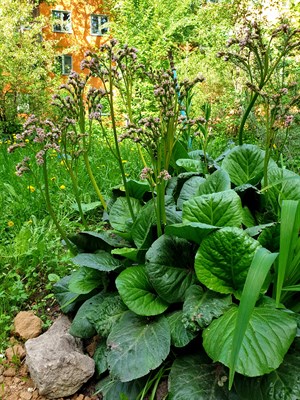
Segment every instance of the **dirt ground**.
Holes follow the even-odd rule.
[[[23,359],[20,363],[12,362],[5,360],[0,365],[0,400],[47,400],[49,398],[39,395],[38,391],[28,373],[28,370]],[[102,398],[97,395],[93,395],[94,391],[94,385],[92,381],[82,387],[79,392],[69,397],[65,397],[57,400],[99,400]]]

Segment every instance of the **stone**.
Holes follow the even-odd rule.
[[[32,379],[39,391],[40,395],[45,396],[50,399],[70,396],[77,392],[83,384],[89,380],[94,374],[95,368],[95,364],[93,359],[83,353],[83,348],[81,340],[72,336],[68,333],[71,323],[66,316],[60,316],[53,324],[48,331],[37,338],[27,340],[25,344],[26,354],[26,362]]]
[[[7,369],[3,372],[3,376],[8,377],[14,377],[16,375],[16,371],[15,368],[11,367]]]
[[[20,398],[20,400],[31,400],[32,398],[32,393],[31,393],[27,391],[23,391],[25,392],[21,392],[19,396]]]
[[[75,400],[84,400],[85,398],[86,397],[82,394],[81,394],[77,396]]]
[[[27,311],[22,311],[17,314],[17,315],[14,320],[14,328],[16,335],[20,336],[21,338],[25,340],[38,337],[42,332],[42,321],[39,317],[35,316],[33,312]]]
[[[15,345],[6,349],[5,354],[6,357],[8,361],[12,362],[14,358],[17,358],[18,360],[22,360],[25,356],[26,355],[25,350],[22,345],[18,344],[15,344]]]

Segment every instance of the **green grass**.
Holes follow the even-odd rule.
[[[13,318],[18,311],[35,308],[41,314],[47,314],[45,307],[51,299],[51,290],[52,284],[48,278],[49,274],[55,274],[62,277],[70,272],[74,267],[70,262],[70,254],[63,246],[57,231],[48,214],[43,197],[31,173],[18,177],[15,173],[15,165],[21,161],[26,154],[26,150],[18,151],[11,154],[6,153],[9,142],[2,141],[0,145],[0,261],[0,353],[4,351],[10,333]],[[51,202],[61,224],[67,233],[73,233],[83,229],[79,214],[74,207],[75,201],[69,177],[63,164],[57,155],[53,155],[49,174],[51,178],[50,183]],[[105,196],[109,197],[111,188],[121,183],[121,176],[118,169],[117,164],[108,147],[102,139],[96,136],[91,150],[90,159],[95,176]],[[121,144],[122,157],[124,161],[126,175],[130,178],[137,179],[142,168],[141,164],[136,160],[136,153],[133,145],[129,142]],[[78,176],[80,196],[83,203],[89,203],[98,201],[82,162],[78,169]],[[98,230],[101,226],[101,214],[100,210],[95,210],[86,215],[90,230]],[[38,178],[41,173],[38,167],[33,166]],[[47,323],[46,315],[43,322]]]

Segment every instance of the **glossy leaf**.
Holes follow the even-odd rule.
[[[186,181],[183,185],[178,198],[177,201],[177,206],[179,209],[183,209],[182,208],[184,201],[188,200],[196,195],[200,184],[206,181],[205,180],[205,179],[199,176],[192,176],[191,178]]]
[[[71,279],[72,275],[68,275],[59,280],[58,282],[53,285],[53,292],[63,312],[67,313],[73,311],[76,306],[76,305],[80,300],[82,301],[86,299],[84,295],[80,295],[76,293],[70,291],[69,287],[69,283]]]
[[[170,331],[168,323],[164,316],[159,317],[150,321],[146,318],[140,317],[130,312],[126,312],[119,321],[118,323],[114,325],[110,334],[107,340],[107,344],[110,349],[107,358],[110,371],[112,375],[123,382],[125,382],[142,377],[160,365],[168,355],[170,350]]]
[[[266,374],[278,368],[296,335],[297,324],[294,318],[286,312],[277,309],[265,307],[256,307],[252,313],[242,343],[236,365],[236,371],[244,375],[252,377]],[[231,351],[234,338],[234,334],[237,318],[237,307],[233,307],[217,320],[213,321],[203,333],[203,345],[207,353],[214,361],[219,361],[228,367],[230,364]]]
[[[89,293],[94,289],[103,286],[103,272],[91,268],[85,267],[81,267],[79,270],[72,274],[69,284],[69,290],[74,293],[81,294],[85,294]]]
[[[261,246],[257,241],[250,237],[242,229],[227,227],[213,233],[202,241],[195,258],[195,271],[200,282],[207,286],[211,290],[222,293],[233,293],[236,297],[240,296],[245,282],[248,271],[257,248]]]
[[[104,337],[108,336],[113,326],[117,323],[124,313],[128,310],[126,306],[123,302],[118,294],[112,294],[106,294],[103,299],[98,305],[93,313],[87,315],[88,320],[92,323],[100,337]]]
[[[148,182],[143,181],[139,181],[131,179],[127,179],[127,188],[129,196],[133,198],[141,200],[146,192],[150,190],[150,188]],[[124,186],[120,186],[122,187],[117,187],[112,190],[113,194],[117,197],[121,196],[125,196],[125,190]]]
[[[262,192],[275,213],[278,211],[283,200],[300,200],[300,176],[293,172],[286,169],[279,168],[276,166],[269,169],[268,174],[268,186],[263,188]]]
[[[259,378],[248,378],[241,376],[236,376],[234,385],[237,392],[241,399],[246,400],[295,400],[300,398],[300,357],[299,350],[291,349],[284,359],[283,363],[274,371]]]
[[[168,303],[161,299],[155,291],[143,266],[134,266],[126,269],[120,273],[116,280],[116,285],[122,299],[129,309],[139,315],[150,316],[161,314],[168,308]]]
[[[226,170],[228,173],[232,182],[237,186],[249,183],[254,185],[258,183],[261,179],[263,175],[264,165],[265,152],[257,146],[249,144],[245,144],[243,145],[234,147],[224,159],[222,163],[222,168]]]
[[[114,249],[111,251],[111,254],[120,256],[128,259],[132,261],[138,261],[139,257],[140,250],[135,248],[131,248],[126,247],[122,248]]]
[[[125,197],[119,197],[116,201],[112,206],[110,210],[109,216],[109,220],[112,227],[117,230],[122,232],[126,232],[132,224],[132,220],[129,208],[127,201]],[[142,207],[139,200],[131,197],[130,199],[133,210],[135,216],[138,214]]]
[[[235,372],[235,369],[243,339],[255,305],[270,269],[278,255],[278,253],[270,253],[266,248],[258,248],[255,254],[249,269],[242,294],[236,319],[236,325],[233,334],[232,348],[231,352],[229,386],[231,388]]]
[[[119,400],[123,399],[130,400],[136,400],[139,394],[142,390],[146,382],[145,379],[140,379],[134,380],[130,382],[122,382],[118,380],[114,379],[110,377],[106,377],[98,382],[96,386],[97,393],[101,393],[102,397],[101,396],[102,400]]]
[[[218,227],[196,222],[186,222],[182,223],[175,224],[167,225],[165,229],[165,234],[167,235],[176,236],[200,244],[204,238],[214,231],[218,229]]]
[[[232,190],[228,190],[222,192],[214,193],[195,197],[183,204],[183,222],[197,222],[209,225],[221,227],[226,226],[240,226],[242,222],[243,212],[242,205],[239,196]]]
[[[197,192],[197,196],[219,192],[226,191],[231,189],[230,178],[228,174],[225,170],[220,169],[216,171],[212,174],[208,176],[206,180],[203,183],[202,182],[198,188]]]
[[[185,169],[188,172],[204,172],[204,165],[202,161],[194,159],[179,159],[176,161],[176,165],[181,167]]]
[[[98,305],[103,301],[104,295],[101,293],[99,293],[84,302],[80,307],[75,316],[73,320],[70,328],[69,333],[74,336],[86,339],[96,335],[96,330],[93,324],[89,321],[88,316],[93,314],[97,309]]]
[[[292,285],[299,282],[300,274],[299,270],[300,262],[299,234],[300,226],[300,201],[288,200],[284,200],[282,203],[281,219],[280,234],[280,249],[277,270],[276,295],[276,303],[278,308],[281,298],[281,292],[285,282],[288,282],[288,285]]]
[[[232,302],[231,295],[224,295],[209,290],[204,292],[200,286],[194,285],[187,290],[185,300],[183,306],[183,315],[184,325],[195,331],[199,330],[206,327],[211,323],[213,319],[217,318],[224,314],[229,308]]]
[[[94,353],[93,358],[95,362],[95,367],[98,375],[99,375],[107,371],[108,367],[107,362],[107,351],[106,340],[101,339],[98,343],[96,349]]]
[[[186,240],[163,235],[154,242],[146,254],[146,270],[150,280],[154,288],[160,297],[169,303],[173,303],[183,301],[185,292],[195,280],[194,267],[194,253],[193,246]]]
[[[183,312],[184,311],[180,310],[167,315],[167,319],[170,327],[171,338],[171,342],[173,346],[178,347],[183,347],[187,345],[190,341],[196,337],[197,333],[191,331],[191,330],[187,329],[184,323],[183,322]]]
[[[169,378],[169,394],[170,400],[227,400],[230,398],[226,383],[227,378],[227,374],[222,366],[217,367],[199,355],[186,355],[188,356],[177,357],[172,366]]]
[[[93,253],[80,253],[72,259],[72,262],[77,265],[94,269],[101,271],[107,272],[112,271],[122,266],[120,260],[115,259],[112,255],[102,250],[97,251],[99,252]]]
[[[104,250],[108,252],[115,247],[120,247],[127,246],[131,245],[122,238],[114,233],[110,231],[97,232],[89,231],[82,231],[77,234],[72,236],[68,236],[73,243],[80,249],[84,252],[89,253],[93,253],[99,250]]]
[[[155,223],[155,211],[153,201],[149,201],[140,211],[133,226],[131,231],[132,237],[137,248],[142,249],[148,249],[153,241],[152,238],[151,230]]]

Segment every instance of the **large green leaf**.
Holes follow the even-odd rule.
[[[53,292],[63,312],[67,313],[73,311],[80,300],[82,303],[82,301],[86,300],[87,295],[80,295],[76,293],[70,291],[69,286],[69,284],[73,274],[64,277],[56,283],[53,286]]]
[[[171,157],[170,164],[175,170],[176,166],[176,161],[183,158],[185,159],[189,157],[189,155],[186,149],[186,145],[185,141],[184,143],[179,140],[177,140],[174,144],[172,151],[172,155]]]
[[[236,365],[236,371],[244,375],[252,377],[266,374],[278,368],[296,335],[297,324],[294,318],[286,312],[269,307],[256,307],[252,313],[242,343]],[[203,345],[208,355],[215,361],[221,362],[227,366],[230,366],[230,359],[238,308],[234,307],[217,320],[213,321],[203,333]]]
[[[156,218],[155,214],[155,210],[153,201],[149,201],[141,210],[137,216],[132,228],[131,232],[133,240],[137,248],[142,249],[148,249],[153,241],[151,233],[152,226],[154,226]]]
[[[139,181],[131,179],[127,180],[127,187],[128,195],[133,198],[141,200],[146,192],[151,190],[150,189],[148,182],[144,181]],[[118,197],[121,196],[125,196],[125,188],[123,185],[118,187],[113,188],[112,192],[114,196]]]
[[[300,201],[288,200],[284,200],[282,203],[281,215],[280,238],[280,249],[278,263],[276,267],[277,278],[276,287],[276,302],[278,307],[281,301],[287,306],[286,300],[286,293],[281,293],[283,286],[298,284],[300,277],[299,269],[300,265],[300,241],[299,237],[300,223]]]
[[[178,347],[183,347],[187,345],[192,339],[196,337],[197,333],[193,332],[186,327],[183,322],[183,312],[184,311],[180,310],[167,315],[167,319],[170,327],[171,338],[171,342],[173,346]]]
[[[219,227],[228,226],[240,226],[242,222],[243,214],[242,204],[238,195],[232,190],[228,190],[222,192],[214,193],[195,197],[183,204],[183,222],[198,222]]]
[[[175,224],[167,225],[165,229],[165,235],[171,235],[176,236],[200,244],[204,238],[214,231],[218,229],[218,227],[196,222],[186,222],[182,223]]]
[[[110,332],[113,326],[117,323],[124,313],[128,310],[118,294],[114,293],[109,294],[105,294],[103,299],[98,305],[93,313],[87,315],[87,317],[90,322],[95,328],[98,334],[102,337],[106,337]]]
[[[256,252],[251,263],[244,286],[236,318],[236,324],[233,335],[231,356],[229,368],[230,368],[229,381],[229,387],[231,389],[235,373],[235,368],[242,342],[254,308],[267,277],[269,273],[270,269],[279,253],[270,253],[266,248],[259,248]]]
[[[250,237],[242,229],[227,227],[213,233],[203,240],[197,252],[195,260],[195,269],[198,279],[211,290],[222,293],[234,293],[236,297],[240,297],[249,268],[256,250],[260,245],[257,241]]]
[[[102,250],[97,251],[99,252],[93,253],[81,253],[76,256],[71,260],[75,265],[87,267],[101,271],[109,272],[114,270],[122,266],[122,264],[119,260],[115,259],[112,255]]]
[[[224,159],[222,163],[222,168],[226,170],[228,173],[232,182],[237,186],[239,186],[248,183],[255,185],[260,181],[263,175],[264,165],[265,152],[257,146],[249,144],[245,144],[243,145],[234,147]]]
[[[103,272],[93,269],[86,267],[81,267],[79,270],[72,274],[71,278],[69,282],[69,290],[74,293],[81,294],[85,294],[90,293],[94,289],[100,287],[98,286],[103,286],[103,279],[104,277]]]
[[[79,309],[76,314],[73,320],[69,331],[71,335],[82,338],[89,338],[96,335],[96,330],[93,324],[89,321],[88,316],[93,314],[96,310],[98,306],[102,301],[104,297],[103,293],[99,293],[84,302]]]
[[[124,382],[142,377],[159,366],[168,355],[170,350],[170,330],[167,320],[164,316],[151,320],[136,315],[131,312],[126,312],[119,321],[118,323],[114,325],[110,334],[107,340],[107,344],[110,349],[107,358],[111,375]]]
[[[272,167],[268,172],[268,186],[263,189],[267,202],[271,205],[276,214],[283,200],[300,200],[300,176],[297,174],[291,171],[277,167]]]
[[[163,235],[154,242],[146,254],[146,270],[153,286],[156,291],[161,298],[170,303],[173,303],[183,301],[185,292],[195,280],[194,267],[194,252],[193,245],[184,239]]]
[[[109,220],[112,227],[117,230],[122,232],[126,232],[133,223],[126,197],[119,197],[116,201],[112,206],[110,210],[109,216]],[[142,207],[139,200],[131,197],[130,200],[134,215],[137,216]]]
[[[209,290],[204,292],[201,286],[193,285],[187,290],[183,308],[183,317],[184,325],[195,331],[208,326],[214,318],[218,318],[226,312],[232,303],[231,295],[224,295]]]
[[[111,254],[116,255],[126,258],[132,261],[138,262],[141,259],[143,259],[143,255],[145,255],[145,250],[144,252],[141,250],[135,248],[131,248],[125,247],[126,248],[121,248],[113,249],[111,252]]]
[[[205,182],[205,178],[198,176],[192,176],[191,178],[186,181],[183,185],[178,198],[177,201],[177,206],[179,209],[183,209],[182,208],[184,201],[188,200],[196,195],[197,191],[198,188],[201,183]]]
[[[108,252],[113,248],[127,246],[131,245],[122,238],[114,233],[110,231],[95,232],[91,231],[82,231],[75,235],[69,236],[69,238],[78,248],[87,253],[93,253],[99,250],[104,250]]]
[[[166,222],[167,226],[168,224],[181,223],[182,221],[182,212],[177,210],[176,205],[172,196],[165,196],[165,204]]]
[[[227,374],[223,367],[212,364],[202,356],[198,355],[186,355],[188,356],[177,357],[172,366],[169,378],[169,396],[170,400],[229,400],[229,394],[226,383],[227,378]]]
[[[220,169],[216,171],[211,175],[202,183],[200,185],[198,188],[197,192],[197,196],[199,196],[207,194],[211,194],[216,192],[220,192],[230,190],[231,186],[230,182],[230,178],[228,174],[225,170]]]
[[[106,377],[97,383],[96,387],[97,393],[101,393],[103,397],[100,398],[103,400],[136,400],[139,394],[143,389],[146,382],[145,378],[143,378],[129,382],[122,382],[118,380],[115,380],[110,377]]]
[[[120,273],[116,280],[116,285],[122,299],[129,309],[139,315],[150,316],[161,314],[168,308],[168,303],[161,299],[155,291],[143,266],[134,266],[126,269]]]
[[[175,164],[183,168],[188,172],[199,172],[203,173],[204,171],[204,164],[201,160],[187,159],[178,159]]]
[[[300,397],[300,355],[299,350],[291,349],[284,359],[283,363],[274,371],[259,378],[248,378],[241,376],[236,376],[234,385],[241,399],[246,400],[298,400]]]
[[[101,339],[98,343],[96,349],[94,353],[93,358],[95,362],[95,367],[98,375],[99,375],[107,371],[108,367],[107,362],[107,349],[106,340]]]

